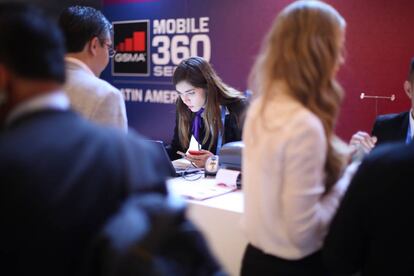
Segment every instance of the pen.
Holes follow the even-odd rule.
[[[180,151],[175,152],[184,158],[186,158],[187,155],[184,153]]]

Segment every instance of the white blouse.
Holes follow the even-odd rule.
[[[324,195],[324,167],[327,151],[327,143],[321,121],[311,112],[298,102],[285,93],[286,88],[280,83],[274,87],[276,96],[269,102],[264,114],[260,113],[260,98],[251,104],[245,123],[243,138],[245,145],[243,156],[243,187],[245,199],[245,207],[242,223],[245,232],[250,243],[267,253],[283,258],[293,260],[302,258],[320,249],[329,223],[337,208],[340,200],[347,187],[356,167],[351,168],[344,179],[338,182],[328,194]]]

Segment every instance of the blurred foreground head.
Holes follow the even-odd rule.
[[[21,3],[0,3],[0,51],[0,124],[9,111],[19,104],[41,94],[57,89],[65,82],[64,56],[65,51],[63,38],[57,25],[45,17],[42,12],[30,5]]]

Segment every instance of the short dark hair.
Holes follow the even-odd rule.
[[[42,12],[33,6],[21,3],[0,3],[0,64],[2,64],[15,74],[21,77],[32,79],[52,80],[61,83],[65,82],[65,75],[64,56],[65,50],[63,37],[57,25],[46,17]]]
[[[102,45],[106,37],[107,33],[112,34],[112,25],[101,12],[91,7],[79,6],[70,6],[61,13],[59,20],[59,24],[64,34],[66,41],[66,48],[69,53],[74,53],[82,51],[85,46],[92,38],[97,37]]]

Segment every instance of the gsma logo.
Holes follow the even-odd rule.
[[[123,21],[113,22],[114,32],[114,43],[116,51],[116,54],[112,60],[112,75],[119,76],[149,76],[149,59],[150,55],[148,46],[149,40],[149,20],[137,20],[135,21]]]

